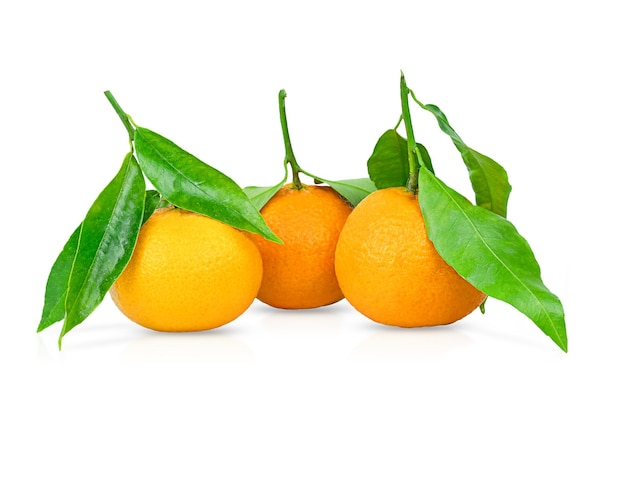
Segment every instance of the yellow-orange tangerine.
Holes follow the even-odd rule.
[[[140,231],[137,244],[129,264],[110,290],[111,296],[120,310],[133,321],[150,329],[173,332],[208,330],[229,323],[242,314],[252,303],[258,291],[262,277],[262,261],[258,250],[246,234],[214,219],[181,209],[171,207],[156,210]]]

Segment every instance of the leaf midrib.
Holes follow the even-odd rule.
[[[66,311],[67,309],[67,299],[69,296],[69,287],[71,283],[71,279],[80,248],[80,244],[83,233],[83,228],[81,225],[81,231],[79,236],[79,240],[75,257],[73,262],[72,269],[68,283],[68,287],[66,301]],[[94,257],[97,257],[101,248],[104,238],[108,233],[111,224],[111,220],[109,217],[107,224],[97,247]],[[110,215],[113,216],[118,208],[122,191],[120,193],[118,190],[114,206]],[[80,297],[88,280],[83,280],[79,289],[76,297]],[[122,181],[124,184],[131,166],[126,166]],[[88,276],[90,275],[93,269],[96,259],[94,258],[91,262],[88,271]],[[72,305],[72,311],[76,303],[76,300]],[[69,314],[69,310],[66,314],[66,321]]]
[[[541,300],[536,295],[497,255],[488,244],[478,229],[474,224],[465,211],[456,201],[446,188],[439,183],[436,179],[434,179],[435,183],[441,188],[466,219],[474,230],[477,236],[478,236],[485,247],[497,260],[510,275],[526,289],[544,312],[550,323],[554,332],[559,338],[563,344],[565,344],[550,314],[544,306]]]
[[[65,318],[66,314],[66,305],[68,293],[69,283],[73,269],[78,250],[78,246],[80,241],[80,236],[82,232],[82,221],[78,231],[78,239],[75,251],[74,251],[72,259],[72,264],[70,268],[70,272],[68,276],[68,281],[65,285],[65,290],[54,304],[50,307],[50,311],[45,318],[42,317],[38,328],[38,332],[42,331],[56,322]],[[63,305],[63,317],[56,321],[51,322],[52,314],[62,303]],[[43,324],[47,325],[42,328]]]
[[[207,192],[194,181],[190,179],[175,166],[171,164],[167,158],[153,145],[150,142],[144,135],[143,138],[146,143],[168,166],[171,169],[192,185],[210,200],[214,200],[211,195]],[[241,214],[239,210],[231,208],[230,211],[234,213],[246,222],[250,224],[253,228],[262,233],[265,231],[256,225],[250,222],[248,218]],[[192,158],[197,159],[192,155],[188,153]]]

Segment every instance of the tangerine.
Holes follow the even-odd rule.
[[[286,184],[274,195],[260,211],[269,227],[283,240],[284,244],[272,243],[256,235],[249,235],[260,251],[263,261],[263,279],[257,296],[259,300],[274,307],[288,309],[314,308],[334,303],[342,299],[343,295],[336,279],[334,261],[336,244],[341,230],[353,207],[329,186],[304,185],[299,189],[290,184]]]
[[[452,323],[464,317],[478,307],[486,296],[470,284],[442,259],[428,238],[417,195],[402,188],[386,188],[371,193],[355,208],[348,218],[337,243],[335,263],[338,282],[349,303],[368,318],[382,324],[405,327],[433,326]]]
[[[111,297],[117,306],[128,318],[144,327],[160,331],[174,332],[207,330],[221,326],[237,318],[251,305],[258,291],[262,277],[262,261],[258,249],[244,233],[228,225],[208,217],[178,208],[169,207],[157,209],[140,230],[136,247],[129,263],[110,290]]]

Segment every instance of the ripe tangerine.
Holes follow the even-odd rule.
[[[486,296],[466,281],[442,259],[428,238],[417,196],[403,188],[388,188],[373,192],[356,207],[348,218],[337,243],[335,265],[339,284],[346,298],[356,309],[369,318],[382,324],[405,327],[433,326],[452,323],[466,316],[480,305]]]
[[[170,207],[156,210],[141,229],[134,252],[128,265],[109,291],[118,308],[131,320],[147,328],[169,332],[198,331],[216,328],[232,321],[242,314],[252,303],[258,291],[262,277],[262,262],[258,249],[244,233],[228,225],[208,217],[178,208]]]
[[[262,256],[264,269],[262,282],[258,295],[259,300],[274,307],[288,309],[314,308],[334,303],[342,299],[343,295],[337,282],[334,263],[336,243],[342,228],[353,207],[329,186],[303,185],[300,190],[289,184],[282,187],[260,211],[268,226],[284,241],[283,245],[270,242],[257,235],[249,235],[256,244]]]

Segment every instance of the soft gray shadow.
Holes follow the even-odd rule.
[[[134,335],[119,355],[119,359],[122,363],[137,364],[155,363],[162,364],[195,364],[218,363],[255,363],[257,359],[252,349],[245,344],[238,336],[237,326],[232,325],[226,325],[219,328],[202,332],[168,333],[146,330]]]
[[[425,359],[440,358],[452,352],[472,346],[473,340],[461,331],[465,325],[461,322],[450,325],[415,328],[403,328],[370,323],[363,324],[364,328],[372,329],[373,333],[356,345],[349,356],[349,361],[362,362],[413,362]]]
[[[341,325],[342,321],[342,313],[345,309],[343,304],[339,303],[329,305],[311,309],[294,310],[288,309],[280,309],[265,305],[260,306],[257,310],[258,318],[258,324],[256,327],[268,333],[289,337],[291,335],[301,336],[302,334],[309,335],[324,335],[336,332]]]

